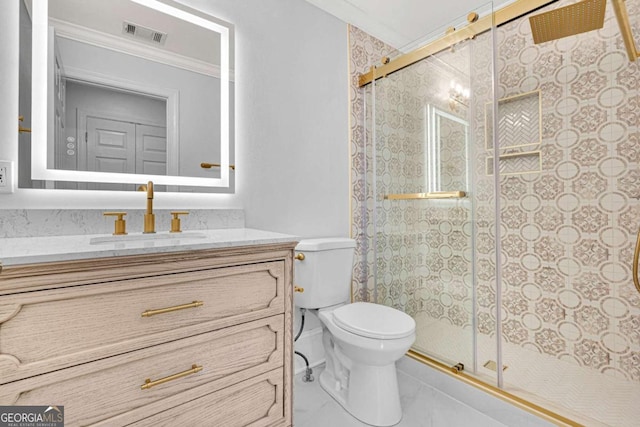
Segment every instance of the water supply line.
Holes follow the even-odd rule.
[[[303,377],[303,382],[312,382],[314,379],[312,374],[313,372],[309,365],[309,362],[306,356],[300,352],[294,351],[295,354],[303,358],[306,366],[305,370],[305,374]],[[305,317],[306,309],[301,307],[301,323],[300,328],[294,339],[295,343],[301,335],[303,331],[305,322]]]

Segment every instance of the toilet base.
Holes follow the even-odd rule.
[[[396,372],[395,362],[384,366],[369,366],[363,365],[353,366],[350,371],[345,372],[348,386],[344,387],[344,382],[339,381],[331,370],[325,369],[321,374],[319,380],[321,387],[347,411],[353,416],[363,422],[371,425],[380,427],[393,426],[401,421],[402,415]]]

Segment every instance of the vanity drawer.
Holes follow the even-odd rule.
[[[0,405],[39,405],[51,403],[65,406],[65,425],[70,426],[91,424],[102,421],[108,425],[115,425],[113,419],[119,419],[117,425],[123,425],[125,420],[140,420],[140,414],[150,415],[209,394],[212,389],[219,390],[283,366],[285,323],[284,314],[190,337],[54,372],[6,384],[0,387]],[[282,401],[264,389],[263,385],[258,389],[272,400]],[[156,380],[174,375],[173,379],[155,385]],[[148,379],[153,381],[148,389],[141,389]],[[266,405],[261,399],[259,405]]]
[[[281,313],[285,310],[284,285],[287,278],[284,260],[239,266],[124,280],[3,296],[0,300],[0,383],[4,383],[177,339]],[[176,309],[163,312],[165,308]],[[151,315],[143,317],[144,312]]]
[[[250,426],[255,427],[276,425],[281,426],[291,425],[285,419],[283,407],[283,369],[278,369],[216,392],[208,394],[179,406],[163,411],[141,421],[128,425],[137,427],[156,426],[213,426],[236,427]]]

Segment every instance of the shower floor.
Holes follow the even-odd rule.
[[[628,427],[637,426],[640,418],[640,384],[625,379],[612,376],[513,344],[502,342],[503,364],[508,367],[504,372],[504,390],[573,420],[591,426],[605,426]],[[414,349],[434,358],[452,364],[459,362],[465,363],[465,370],[473,375],[473,339],[470,328],[461,328],[444,321],[437,320],[420,313],[416,318],[418,335]],[[496,347],[495,338],[478,335],[478,368],[475,376],[492,385],[496,384],[496,372],[482,366],[488,361],[496,359]]]

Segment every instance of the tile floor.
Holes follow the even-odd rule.
[[[505,425],[437,390],[413,378],[401,371],[398,371],[398,378],[404,415],[402,421],[396,426],[405,427],[504,427]],[[318,377],[323,367],[314,368],[314,381],[310,383],[303,383],[301,374],[295,376],[294,383],[294,427],[343,427],[368,426],[350,415],[319,386]]]

